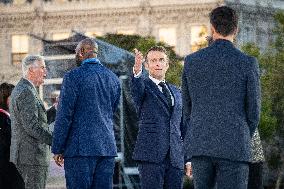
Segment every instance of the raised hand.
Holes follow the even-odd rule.
[[[193,175],[192,174],[192,167],[191,163],[187,163],[186,166],[186,176],[191,179],[192,179]]]
[[[143,61],[144,57],[143,59],[143,54],[135,48],[134,50],[135,56],[135,63],[133,69],[134,67],[134,73],[137,74],[142,70],[142,65]]]

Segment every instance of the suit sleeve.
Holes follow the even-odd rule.
[[[50,124],[55,121],[56,114],[56,110],[55,106],[53,106],[47,110],[47,123]]]
[[[46,144],[51,145],[52,140],[52,136],[50,132],[46,123],[40,121],[38,112],[39,113],[38,109],[37,100],[31,90],[26,90],[26,92],[21,93],[18,98],[16,104],[17,102],[17,107],[21,107],[19,113],[22,121],[23,127],[27,134],[35,138],[42,143]]]
[[[184,67],[182,75],[182,104],[183,108],[182,109],[183,113],[182,118],[183,116],[182,120],[183,124],[182,122],[184,128],[184,133],[185,131],[188,130],[184,127],[188,125],[187,123],[189,122],[191,114],[191,110],[192,106],[191,99],[189,91],[188,82],[188,64],[186,60],[185,59]],[[185,136],[185,132],[184,134],[184,136]]]
[[[132,78],[132,82],[131,91],[132,97],[134,101],[135,106],[137,114],[139,114],[140,108],[143,102],[145,88],[144,79],[143,80],[142,76],[138,78],[137,78],[133,76]]]
[[[259,122],[260,117],[261,101],[260,78],[259,69],[259,68],[257,60],[254,58],[250,65],[249,71],[247,77],[247,84],[246,105],[246,112],[248,127],[249,125],[250,135],[252,136],[256,129]]]
[[[182,140],[184,140],[186,133],[186,124],[183,123],[183,115],[181,119],[180,126],[181,136]]]
[[[117,85],[117,95],[113,105],[113,111],[114,113],[117,109],[120,101],[120,96],[122,95],[121,92],[121,87],[119,82]]]
[[[76,83],[76,79],[72,79],[68,73],[64,77],[61,89],[58,106],[56,119],[54,128],[52,146],[52,153],[57,154],[63,154],[70,127],[71,127],[77,96],[78,95],[78,91]]]

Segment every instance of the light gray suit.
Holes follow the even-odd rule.
[[[16,166],[20,172],[24,180],[27,189],[44,189],[47,176],[49,161],[50,163],[50,150],[48,145],[51,145],[52,141],[52,135],[48,128],[46,111],[41,100],[40,99],[36,90],[32,84],[27,80],[22,78],[14,89],[11,95],[10,109],[11,117],[12,138],[11,141],[11,152],[10,159]]]

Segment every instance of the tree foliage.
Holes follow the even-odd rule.
[[[262,138],[266,143],[270,144],[270,154],[266,154],[267,163],[270,170],[277,170],[278,178],[276,182],[276,188],[280,188],[280,183],[283,176],[284,164],[284,12],[280,12],[274,15],[275,23],[275,28],[273,31],[274,39],[270,46],[264,52],[260,52],[259,48],[254,44],[249,43],[243,46],[242,50],[251,55],[256,57],[260,64],[261,72],[262,100],[262,110],[260,124],[260,133]]]
[[[257,58],[259,62],[261,71],[261,78],[262,100],[261,115],[259,128],[262,139],[268,139],[272,137],[276,130],[276,117],[273,115],[272,110],[272,101],[270,97],[270,94],[268,89],[270,84],[270,76],[269,71],[268,71],[270,66],[264,55],[260,53],[260,49],[255,44],[251,43],[248,43],[243,46],[242,47],[242,51],[251,56],[253,56]]]

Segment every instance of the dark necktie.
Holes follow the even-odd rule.
[[[160,82],[159,85],[160,86],[162,87],[162,92],[166,98],[167,100],[167,104],[168,102],[169,107],[172,107],[172,102],[171,95],[169,90],[164,82]]]

